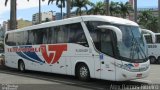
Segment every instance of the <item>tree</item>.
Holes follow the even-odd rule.
[[[65,6],[65,1],[67,0],[56,0],[56,6],[57,4],[57,7],[61,9],[61,18],[63,18],[63,13],[62,8],[66,7]],[[55,0],[50,0],[48,2],[48,4],[52,3],[53,5],[53,1],[55,1]]]
[[[11,0],[10,5],[10,19],[9,23],[10,27],[11,30],[16,29],[17,22],[16,13],[17,12],[16,9],[16,0]],[[7,6],[8,0],[5,0],[5,6]]]
[[[128,3],[130,2],[126,2],[125,4],[121,2],[120,4],[119,2],[120,7],[120,11],[121,15],[122,18],[126,18],[127,15],[129,15],[129,12],[132,11],[132,8],[130,4]]]
[[[157,32],[158,26],[158,18],[154,16],[153,15],[151,12],[152,11],[144,11],[140,12],[140,15],[138,17],[138,22],[141,27],[141,28],[145,28],[153,31],[153,32]]]
[[[86,13],[91,14],[98,15],[96,14],[104,15],[105,13],[105,9],[104,8],[105,4],[102,2],[100,1],[95,4],[93,2],[91,6],[93,7],[89,10],[88,11],[88,12]]]
[[[85,10],[88,10],[87,5],[91,5],[92,3],[88,0],[73,0],[72,4],[72,8],[75,7],[77,7],[76,12],[77,15],[82,15],[83,11],[82,8],[85,8]]]
[[[113,16],[118,16],[120,13],[120,9],[119,2],[115,2],[111,1],[110,6],[110,15]]]

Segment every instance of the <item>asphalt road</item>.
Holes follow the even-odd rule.
[[[88,82],[85,82],[77,80],[75,77],[71,76],[63,75],[48,73],[39,72],[31,71],[27,71],[26,73],[22,73],[14,69],[9,68],[0,66],[0,90],[115,90],[119,89],[122,90],[128,86],[129,86],[129,89],[127,90],[135,90],[135,88],[142,89],[144,90],[144,89],[140,87],[146,86],[150,86],[153,83],[155,88],[153,89],[152,90],[160,90],[160,75],[159,68],[160,70],[160,65],[151,65],[151,70],[150,75],[148,78],[131,81],[119,82],[115,82],[103,80],[92,79]],[[146,89],[145,87],[145,90],[146,90],[150,90],[151,89]]]

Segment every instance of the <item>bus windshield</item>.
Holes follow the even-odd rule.
[[[130,62],[138,63],[139,62],[143,62],[147,60],[147,48],[145,43],[144,40],[143,36],[141,34],[138,26],[131,26],[125,25],[113,24],[105,22],[97,21],[93,21],[89,22],[86,22],[86,24],[87,26],[93,41],[95,46],[97,50],[107,55],[112,56],[118,55],[117,57],[118,59]],[[117,42],[115,38],[116,38],[116,36],[114,32],[110,30],[104,30],[96,27],[102,25],[112,25],[117,27],[121,30],[122,34],[122,40],[121,42]]]
[[[119,27],[122,32],[123,37],[122,38],[122,42],[120,42],[118,43],[118,47],[120,55],[120,57],[127,60],[127,59],[130,60],[136,60],[136,62],[141,62],[140,60],[146,59],[147,57],[147,56],[146,46],[143,39],[143,36],[142,36],[138,27],[130,26],[121,25],[117,25],[118,29]]]

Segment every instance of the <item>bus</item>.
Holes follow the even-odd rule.
[[[154,33],[154,38],[152,35],[148,34],[144,34],[144,37],[148,46],[148,56],[150,60],[150,63],[153,64],[157,64],[155,63],[160,64],[160,51],[159,53],[160,47],[160,33]]]
[[[94,78],[98,79],[116,81],[122,81],[138,79],[147,77],[149,74],[150,66],[150,62],[147,56],[147,47],[142,34],[141,33],[142,31],[136,23],[129,20],[110,16],[92,15],[88,15],[84,16],[80,16],[61,20],[44,23],[27,27],[20,29],[9,31],[6,32],[5,37],[5,65],[12,68],[15,68],[23,72],[26,70],[29,70],[45,72],[61,74],[76,76],[79,80],[89,80],[90,78]]]

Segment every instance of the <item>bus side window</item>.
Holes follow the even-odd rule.
[[[160,35],[156,35],[156,43],[160,43]]]
[[[69,43],[76,43],[84,46],[87,47],[89,46],[87,40],[83,29],[81,25],[81,23],[76,23],[74,24],[70,24],[69,31],[69,36],[68,34],[69,38]]]
[[[56,42],[56,34],[55,27],[51,27],[48,32],[49,37],[48,35],[48,37],[49,41],[47,41],[51,44],[57,43]]]
[[[25,42],[24,37],[24,32],[23,31],[21,32],[14,33],[14,40],[16,43],[16,45],[24,45],[24,40]]]
[[[35,41],[34,36],[34,30],[30,31],[28,31],[28,38],[27,45],[33,45]]]
[[[148,44],[152,43],[152,39],[151,35],[146,35],[144,36],[146,41]]]
[[[14,33],[8,33],[6,37],[6,44],[10,46],[12,46],[16,45],[16,44],[14,40]]]
[[[63,26],[59,26],[56,28],[57,38],[57,43],[67,43],[68,41],[68,30],[66,29],[68,29],[64,24]]]
[[[57,37],[56,40],[57,38],[56,42],[59,43],[63,43],[64,39],[64,34],[60,26],[56,26],[55,28],[55,32],[57,32],[54,34],[58,36]]]
[[[30,31],[25,31],[24,34],[24,45],[30,45],[29,40],[29,33],[28,32]]]

